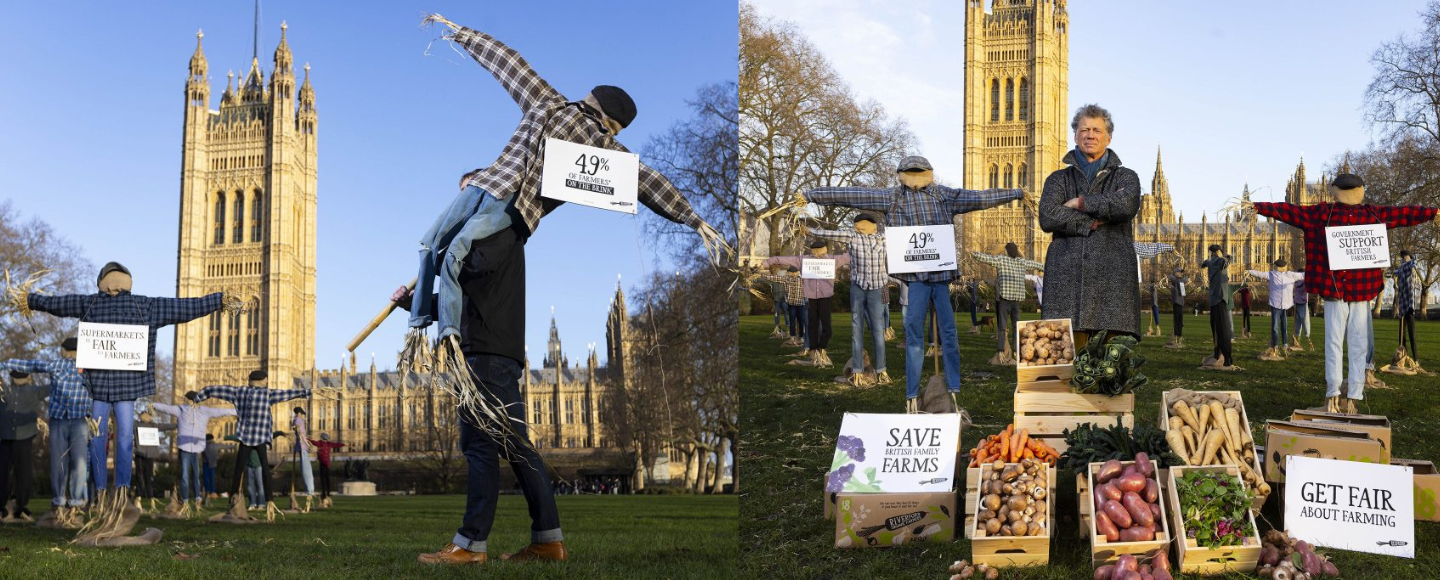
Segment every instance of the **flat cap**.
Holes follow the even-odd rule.
[[[861,221],[868,221],[872,223],[878,223],[878,220],[874,214],[867,212],[862,212],[857,214],[852,218],[852,222],[857,223]]]
[[[131,274],[129,270],[120,263],[112,261],[105,264],[101,269],[98,277],[97,278],[97,284],[108,274],[115,271],[121,272],[127,275]]]
[[[1337,176],[1332,185],[1341,190],[1347,190],[1364,187],[1364,181],[1358,176],[1353,174],[1345,173]]]
[[[64,339],[61,345],[62,350],[72,352],[78,350],[78,339],[75,337],[71,337]]]
[[[813,249],[826,248],[826,242],[820,240],[816,240],[809,244],[809,248]]]
[[[896,172],[915,171],[924,171],[933,170],[933,168],[928,160],[922,156],[906,156],[901,161]]]
[[[249,381],[263,381],[268,378],[268,374],[263,370],[254,370],[249,375]]]

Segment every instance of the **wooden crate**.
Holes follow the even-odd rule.
[[[1255,534],[1246,545],[1209,548],[1199,546],[1196,540],[1187,537],[1184,518],[1175,481],[1189,471],[1212,471],[1226,473],[1239,479],[1243,488],[1245,484],[1238,467],[1231,465],[1214,466],[1176,466],[1169,471],[1169,490],[1162,494],[1168,499],[1166,509],[1172,520],[1172,529],[1176,530],[1176,543],[1178,556],[1176,567],[1186,574],[1219,574],[1227,572],[1251,573],[1256,569],[1262,546],[1253,514],[1247,509],[1248,523]]]
[[[1076,473],[1079,514],[1080,518],[1079,529],[1079,538],[1084,539],[1089,538],[1089,531],[1091,524],[1091,514],[1093,510],[1093,501],[1089,488],[1089,480],[1084,472]],[[1168,468],[1159,468],[1156,474],[1162,495],[1168,487]]]
[[[1241,427],[1253,438],[1253,434],[1241,393],[1237,391],[1204,391],[1209,392],[1223,393],[1236,399],[1239,403]],[[1158,417],[1159,427],[1163,430],[1169,430],[1169,411],[1173,402],[1170,395],[1171,391],[1163,391],[1162,396],[1161,408]],[[1258,474],[1264,473],[1260,460],[1263,456],[1263,441],[1255,441],[1255,457],[1251,468]],[[1256,496],[1252,503],[1252,513],[1259,513],[1268,498]]]
[[[1067,381],[1073,374],[1073,365],[1069,363],[1052,365],[1038,365],[1028,366],[1016,362],[1017,381],[1021,383],[1034,382],[1044,380],[1054,380]],[[1017,331],[1014,337],[1013,336],[1017,361],[1021,351],[1021,339],[1020,334],[1027,327],[1045,322],[1060,322],[1064,324],[1070,336],[1070,343],[1074,345],[1074,334],[1069,319],[1053,319],[1049,320],[1022,321],[1016,326]]]
[[[1102,426],[1111,426],[1118,418],[1126,427],[1133,427],[1134,393],[1112,396],[1097,394],[1080,394],[1073,391],[1067,379],[1017,383],[1014,399],[1015,418],[1014,423],[1017,429],[1028,429],[1032,438],[1040,439],[1061,452],[1065,451],[1063,430],[1074,429],[1084,423],[1093,423]]]
[[[1166,510],[1166,503],[1163,499],[1164,490],[1160,489],[1163,498],[1158,502],[1161,512],[1159,520],[1161,526],[1153,540],[1136,542],[1110,542],[1098,541],[1093,516],[1088,521],[1088,530],[1093,565],[1096,567],[1115,562],[1121,554],[1132,554],[1138,558],[1155,550],[1165,550],[1173,537],[1171,533]],[[1087,489],[1094,489],[1094,474],[1103,463],[1090,463],[1085,472]],[[1154,478],[1158,486],[1160,482],[1158,468]],[[1120,462],[1122,466],[1133,465],[1133,461]],[[1087,497],[1087,505],[1093,505],[1093,500]]]
[[[977,522],[975,517],[978,512],[979,493],[979,481],[993,469],[990,462],[979,468],[971,468],[967,471],[965,537],[972,542],[972,561],[976,564],[985,564],[996,567],[1043,565],[1048,564],[1051,540],[1055,527],[1054,503],[1056,479],[1056,468],[1052,466],[1047,467],[1046,521],[1046,534],[1039,536],[1013,537],[976,537]]]

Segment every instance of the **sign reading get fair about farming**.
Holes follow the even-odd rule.
[[[1292,536],[1320,546],[1410,558],[1415,556],[1412,467],[1322,459],[1293,455],[1285,458],[1287,462],[1284,510],[1284,521]]]
[[[76,356],[76,366],[81,369],[143,371],[148,369],[148,344],[150,328],[144,325],[129,325],[80,322],[77,333],[78,345]]]
[[[630,153],[594,147],[551,138],[547,138],[540,192],[544,197],[606,210],[635,214],[637,209],[639,164],[638,155]]]
[[[890,273],[913,273],[952,270],[957,268],[954,224],[930,226],[904,226],[887,228],[885,237],[888,269]]]
[[[827,485],[827,492],[894,493],[907,492],[947,492],[954,486],[955,465],[960,441],[960,423],[958,414],[860,414],[846,413],[843,419]]]
[[[835,277],[835,259],[804,258],[802,260],[801,277],[805,279],[818,279],[833,280]]]
[[[1330,270],[1343,270],[1377,268],[1385,268],[1390,266],[1390,254],[1388,246],[1388,233],[1385,224],[1370,224],[1364,225],[1326,227],[1325,232]]]

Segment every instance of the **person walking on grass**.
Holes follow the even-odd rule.
[[[250,372],[248,386],[208,386],[197,392],[186,393],[191,402],[202,402],[213,397],[231,403],[235,408],[238,420],[235,432],[239,445],[230,491],[232,502],[238,501],[241,476],[246,467],[249,451],[257,452],[261,465],[261,482],[265,490],[265,506],[268,510],[273,509],[273,491],[268,454],[275,432],[271,407],[282,402],[298,398],[307,398],[312,394],[309,388],[280,390],[267,388],[265,384],[269,375],[263,370]]]
[[[332,487],[331,482],[331,470],[332,452],[337,451],[346,445],[342,443],[329,441],[329,433],[322,433],[319,440],[309,439],[309,443],[316,448],[319,467],[321,498],[321,507],[331,507],[330,496]]]
[[[88,423],[93,404],[84,378],[74,364],[79,341],[73,336],[62,341],[59,358],[34,360],[17,359],[0,362],[0,369],[9,370],[11,376],[44,373],[50,378],[48,410],[50,473],[52,495],[50,512],[41,518],[41,525],[51,522],[54,527],[74,527],[79,525],[78,513],[88,499],[88,455],[91,433]]]
[[[218,459],[218,447],[212,451],[209,447],[214,438],[206,432],[211,419],[237,415],[234,407],[221,407],[198,405],[191,403],[187,392],[186,403],[179,405],[152,402],[151,409],[175,417],[178,424],[178,435],[180,490],[182,501],[195,501],[197,510],[208,492],[214,491],[214,466]]]

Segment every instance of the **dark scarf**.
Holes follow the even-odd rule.
[[[1087,158],[1077,147],[1071,155],[1073,159],[1075,167],[1081,170],[1086,179],[1087,183],[1091,183],[1100,170],[1106,166],[1108,162],[1108,150],[1099,158],[1093,162],[1089,162]]]

